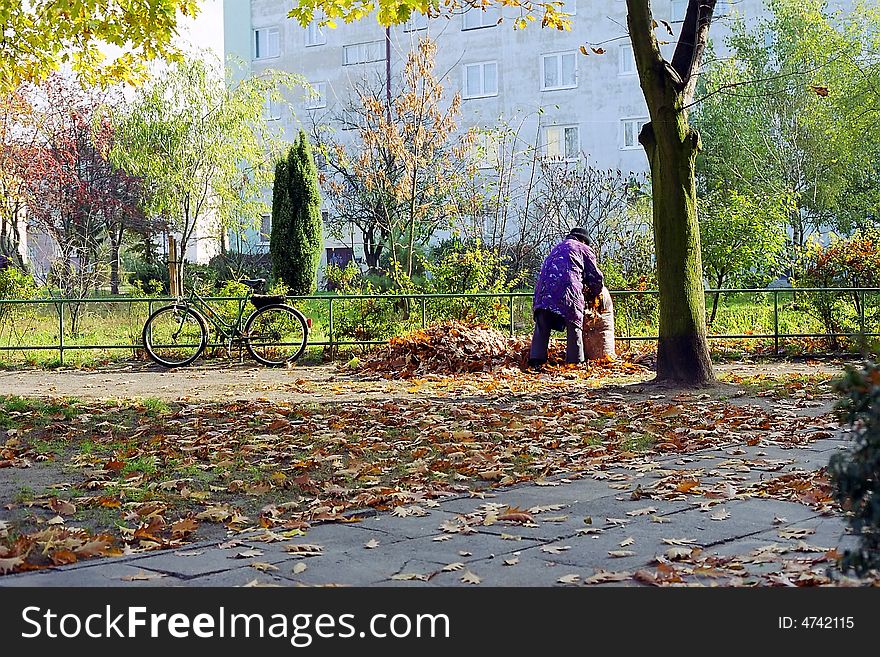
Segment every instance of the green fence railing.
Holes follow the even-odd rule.
[[[531,291],[459,294],[315,295],[288,298],[313,321],[309,346],[333,349],[346,346],[366,346],[385,344],[391,337],[447,319],[479,320],[513,335],[532,332]],[[871,338],[880,337],[880,288],[756,288],[706,290],[708,309],[718,294],[719,302],[715,319],[708,328],[710,340],[766,340],[778,354],[786,341],[799,338],[855,339],[863,352]],[[0,299],[0,360],[6,355],[27,362],[35,353],[55,352],[59,363],[64,363],[66,353],[87,350],[109,352],[131,350],[133,356],[139,353],[142,327],[147,316],[158,307],[174,300],[169,297],[101,297],[76,299],[49,298],[26,300]],[[657,340],[657,290],[614,290],[617,340],[626,342]],[[235,311],[243,299],[238,297],[210,297],[207,301],[222,308],[225,303]]]

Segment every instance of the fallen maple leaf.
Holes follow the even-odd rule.
[[[569,574],[561,577],[557,579],[557,583],[566,584],[576,584],[580,578],[580,575],[576,574]]]
[[[636,555],[634,551],[626,550],[613,550],[608,552],[608,556],[615,558],[620,558],[627,557]]]
[[[0,558],[0,574],[6,574],[20,567],[24,564],[24,558],[20,556],[5,558]]]
[[[474,573],[470,571],[467,571],[461,576],[460,581],[464,583],[476,585],[480,584],[482,580],[479,576]]]
[[[778,536],[783,539],[799,539],[815,533],[815,530],[810,528],[792,528],[790,529],[780,529],[778,532]]]
[[[637,509],[627,512],[626,515],[631,516],[639,516],[655,514],[657,511],[657,509],[653,507],[647,507],[643,508]]]
[[[412,581],[413,580],[426,581],[429,579],[429,575],[415,573],[401,573],[390,576],[392,580]]]
[[[261,556],[265,553],[261,550],[257,549],[249,549],[236,553],[233,558],[241,559]]]
[[[373,549],[377,548],[380,544],[378,540],[374,538],[375,539],[371,539],[364,544],[364,548],[369,549]]]
[[[611,582],[624,581],[632,578],[632,573],[624,571],[616,572],[601,570],[597,570],[593,575],[588,577],[583,580],[583,584],[588,585]]]
[[[277,566],[266,562],[251,562],[249,566],[262,572],[275,571],[279,570]]]
[[[119,578],[123,581],[148,581],[166,577],[166,575],[162,573],[151,572],[149,573],[142,570],[132,575],[129,575]]]
[[[296,554],[300,556],[321,556],[323,553],[323,546],[312,544],[288,544],[283,547],[287,552]]]
[[[710,519],[716,521],[722,521],[727,519],[731,517],[731,513],[722,507],[715,512],[710,514]]]

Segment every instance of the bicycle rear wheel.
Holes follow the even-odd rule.
[[[204,321],[200,315],[189,307],[180,305],[171,305],[160,308],[150,315],[145,324],[143,331],[143,342],[146,352],[153,361],[165,367],[176,367],[188,365],[197,359],[207,344],[208,332]]]
[[[306,346],[308,337],[308,326],[305,317],[293,307],[283,304],[272,304],[259,309],[250,315],[244,329],[247,336],[246,346],[250,354],[260,363],[271,366],[276,366],[295,361],[303,352]]]

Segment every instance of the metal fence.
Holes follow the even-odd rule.
[[[390,337],[446,319],[476,319],[512,334],[532,332],[531,292],[488,292],[467,294],[315,295],[288,298],[311,318],[313,327],[309,346],[333,349],[346,346],[365,346],[386,344]],[[771,340],[775,354],[779,353],[785,341],[798,338],[858,338],[859,348],[865,350],[868,339],[880,337],[880,288],[706,289],[708,308],[716,294],[723,300],[738,299],[733,321],[729,302],[720,303],[721,317],[726,319],[709,327],[710,340]],[[65,353],[86,350],[105,352],[131,350],[133,356],[139,353],[143,323],[153,310],[174,300],[169,297],[101,297],[80,299],[0,300],[0,360],[11,351],[27,362],[31,352],[56,352],[59,365],[65,362]],[[657,290],[620,290],[611,292],[615,302],[617,339],[624,342],[657,340]],[[238,297],[208,297],[209,303],[238,310],[245,300]],[[824,323],[821,316],[823,307],[827,310]],[[212,347],[226,346],[215,342]]]

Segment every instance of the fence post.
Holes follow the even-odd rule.
[[[332,297],[328,297],[329,309],[329,316],[328,327],[329,337],[328,337],[331,359],[334,354],[334,303],[333,305],[334,298]]]
[[[779,357],[780,350],[779,339],[779,326],[778,303],[778,290],[774,290],[774,337],[775,353],[776,357]]]
[[[59,364],[64,365],[64,303],[62,299],[59,303]]]
[[[514,312],[514,297],[512,293],[508,293],[509,325],[510,336],[513,337],[515,333]]]
[[[864,289],[860,291],[861,300],[860,307],[860,348],[862,356],[865,356],[867,352],[867,344],[865,320],[865,302],[866,298],[865,291]]]
[[[421,325],[424,330],[427,325],[426,309],[426,305],[427,299],[423,296],[421,299]]]

